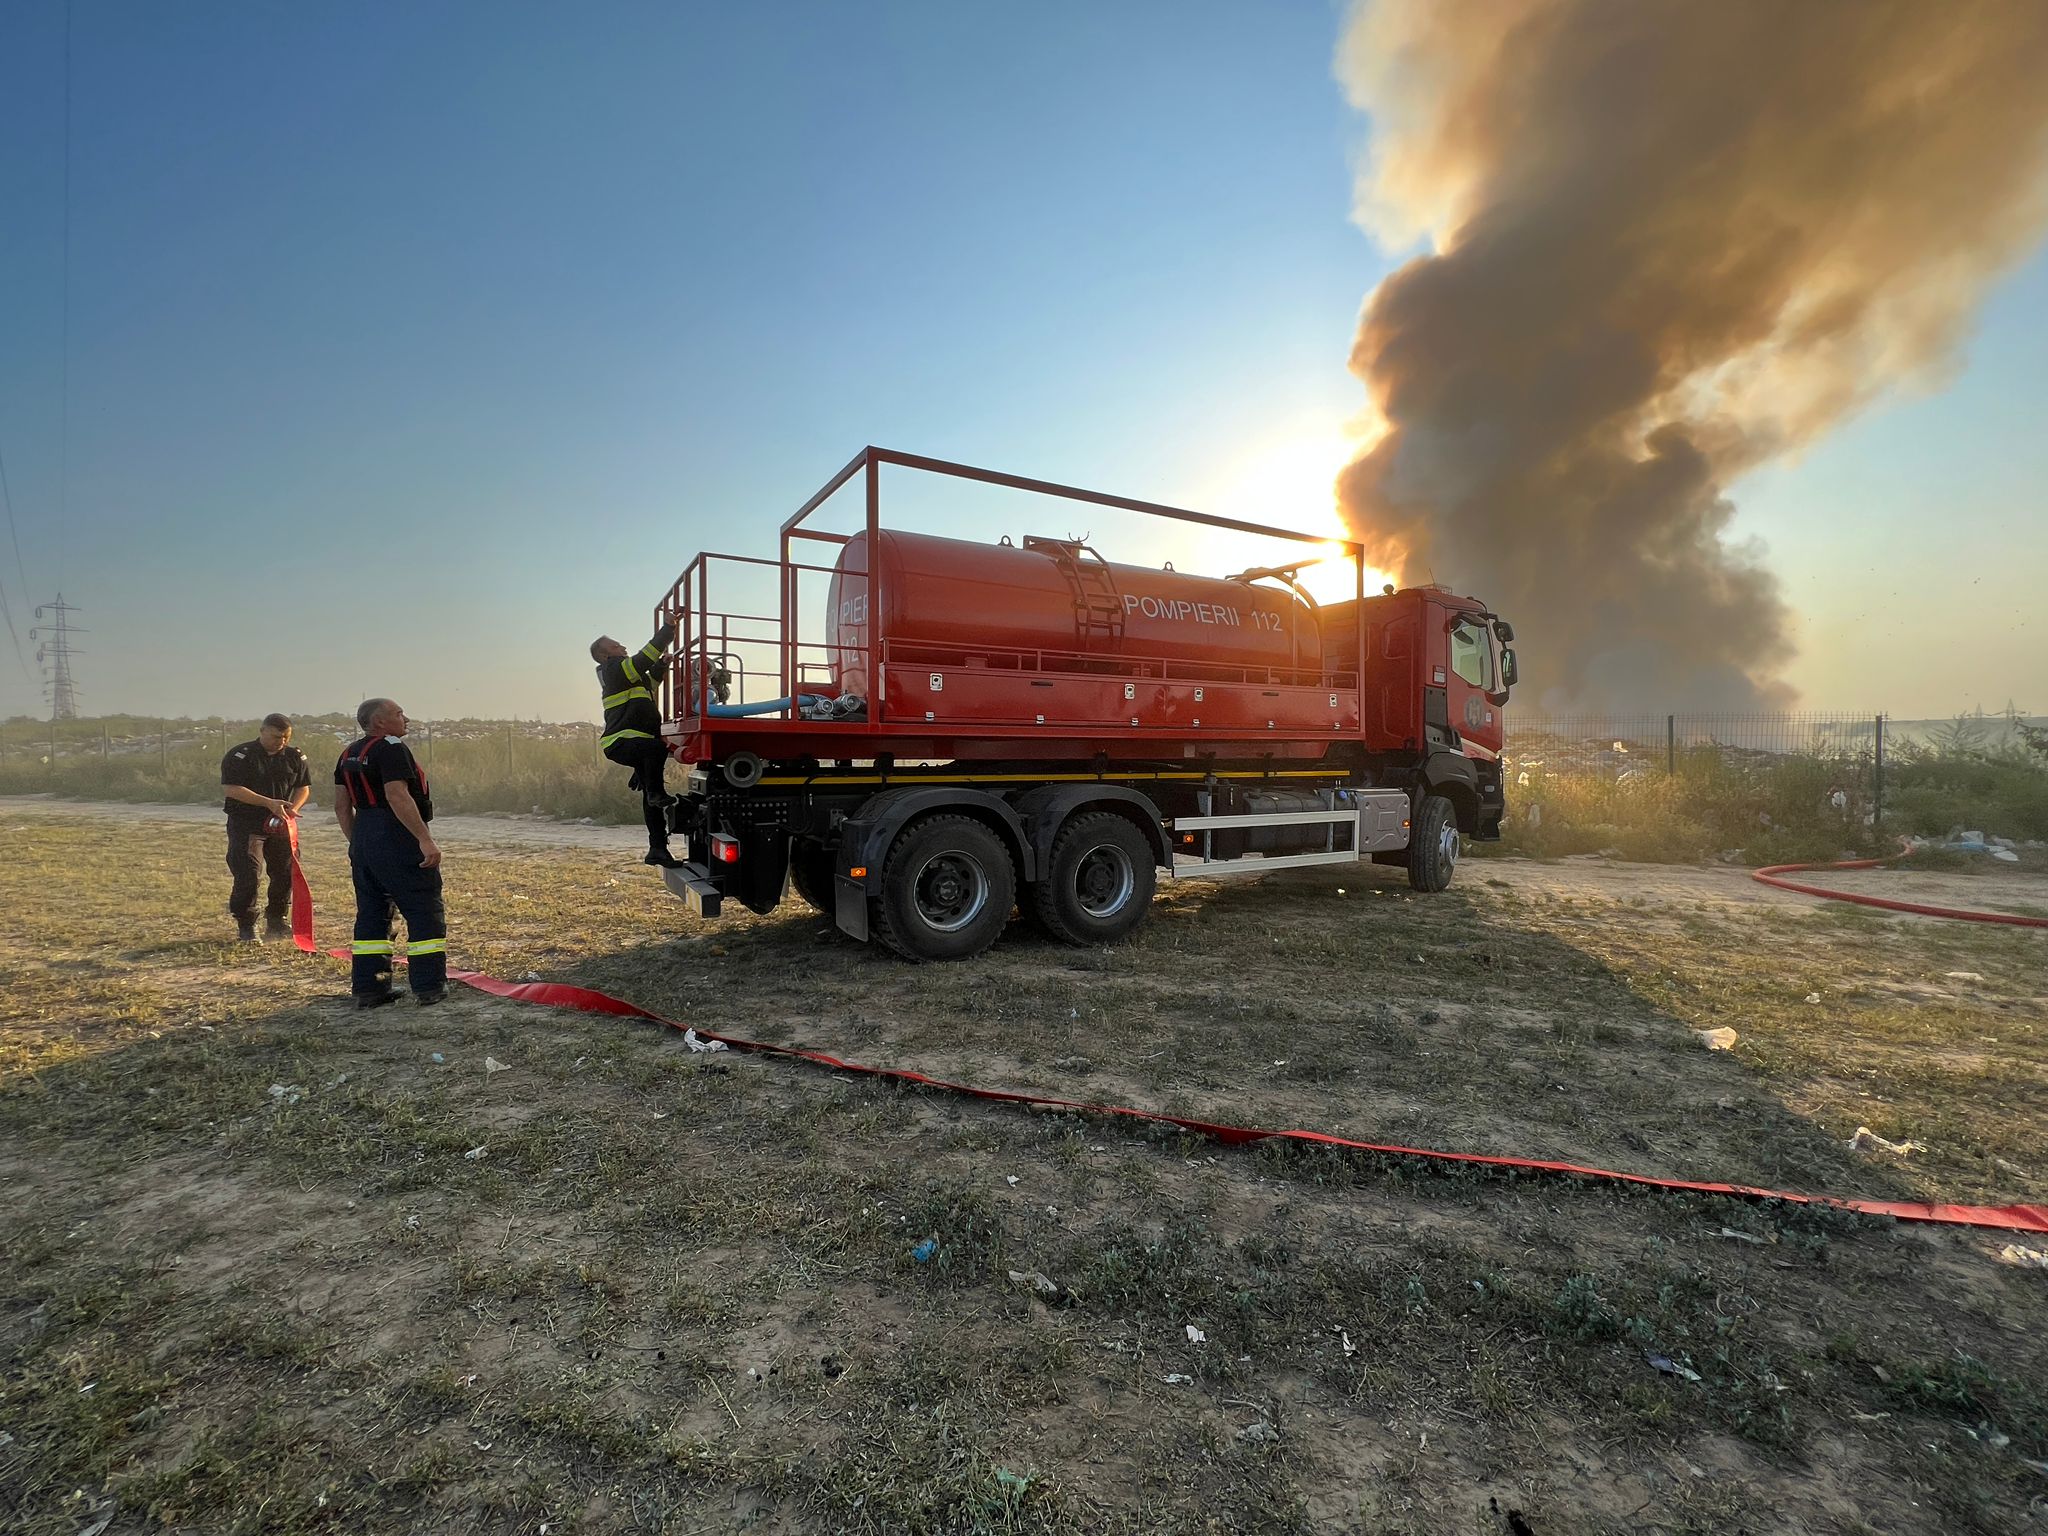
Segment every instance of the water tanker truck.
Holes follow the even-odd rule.
[[[665,745],[690,770],[670,822],[688,840],[686,861],[663,876],[696,914],[715,919],[728,899],[765,914],[792,890],[856,940],[876,940],[913,962],[969,957],[995,943],[1018,908],[1057,938],[1076,945],[1116,942],[1143,922],[1159,878],[1213,878],[1362,860],[1405,867],[1416,890],[1439,892],[1453,879],[1462,838],[1497,839],[1503,814],[1502,712],[1517,676],[1512,627],[1478,601],[1435,586],[1367,593],[1357,544],[869,447],[782,525],[779,559],[698,554],[656,609],[679,636],[661,687]],[[1214,578],[1105,560],[1082,539],[1033,537],[985,542],[885,527],[880,506],[885,467],[1341,550],[1357,574],[1351,599],[1316,603],[1299,582],[1303,561]],[[866,501],[858,532],[825,532],[812,518],[857,481]],[[721,596],[735,571],[774,581],[778,599],[744,612]],[[821,546],[830,564],[797,557]]]

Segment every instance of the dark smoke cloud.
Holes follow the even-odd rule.
[[[1391,0],[1352,13],[1337,73],[1373,121],[1374,163],[1361,179],[1361,217],[1392,242],[1432,232],[1436,251],[1401,267],[1368,298],[1351,358],[1387,431],[1340,479],[1341,505],[1385,565],[1473,592],[1516,621],[1527,677],[1552,706],[1743,707],[1792,697],[1778,676],[1791,654],[1787,608],[1758,551],[1729,544],[1730,480],[1804,444],[1896,385],[1937,380],[1988,281],[2026,252],[2043,225],[2048,136],[2048,0]],[[1856,507],[1819,508],[1853,540]],[[1931,550],[1947,509],[1929,507]]]

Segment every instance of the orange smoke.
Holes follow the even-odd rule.
[[[1525,675],[1553,706],[1742,707],[1791,697],[1778,675],[1791,656],[1787,610],[1758,550],[1729,543],[1731,480],[1805,444],[1899,385],[1937,382],[1987,285],[2039,238],[2048,201],[2048,4],[1887,0],[1787,5],[1750,0],[1664,6],[1613,0],[1380,0],[1352,11],[1336,66],[1355,103],[1372,114],[1374,161],[1361,178],[1359,215],[1390,244],[1428,233],[1435,249],[1395,271],[1367,300],[1350,358],[1387,430],[1340,478],[1344,515],[1376,557],[1480,596],[1517,624]],[[1815,509],[1853,529],[1856,508]]]

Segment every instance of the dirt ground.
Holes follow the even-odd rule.
[[[674,1030],[459,995],[437,1010],[348,1011],[334,963],[223,942],[226,874],[213,810],[0,801],[0,1382],[0,1528],[34,1531],[707,1531],[2026,1532],[2048,1520],[2048,1271],[2026,1262],[2047,1240],[1274,1147],[1240,1152],[1119,1121],[1027,1113],[731,1052],[695,1054]],[[1472,859],[1443,896],[1414,896],[1393,870],[1317,871],[1171,889],[1130,946],[1072,951],[1018,929],[975,963],[915,969],[843,940],[806,908],[700,925],[636,862],[632,830],[451,817],[445,823],[453,959],[497,975],[581,981],[704,1027],[982,1083],[1252,1123],[1813,1191],[1995,1202],[2048,1201],[2048,933],[1902,917],[1766,890],[1735,870]],[[2029,867],[1825,877],[1973,907],[2048,908],[2048,879]],[[338,836],[310,821],[306,849],[325,944],[346,939],[346,882]],[[1913,1151],[1851,1151],[1860,1125]],[[1735,1049],[1708,1051],[1695,1031],[1727,1027]]]

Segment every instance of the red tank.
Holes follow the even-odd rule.
[[[1027,538],[1021,547],[883,530],[879,533],[880,635],[894,659],[914,661],[948,655],[979,665],[1041,671],[1086,670],[1092,658],[1159,661],[1161,676],[1192,677],[1321,670],[1324,662],[1317,618],[1308,605],[1284,589],[1105,562],[1090,549],[1072,541]],[[868,540],[864,533],[843,546],[829,587],[828,632],[837,691],[866,697],[870,613]]]

